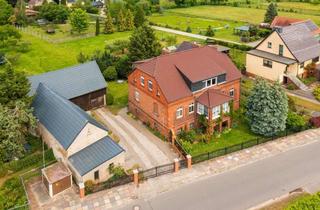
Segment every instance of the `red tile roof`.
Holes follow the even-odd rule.
[[[304,21],[304,20],[293,18],[278,16],[276,16],[273,20],[271,24],[271,28],[278,27],[283,27],[291,25],[293,23],[301,22]]]
[[[138,69],[155,78],[168,102],[170,102],[190,96],[192,96],[192,92],[182,76],[182,74],[190,80],[190,81],[195,82],[207,79],[221,74],[226,73],[226,82],[232,81],[241,78],[241,74],[239,71],[226,54],[217,51],[217,49],[211,47],[205,46],[203,47],[195,48],[179,52],[159,56],[141,63],[137,62],[135,68]]]
[[[206,91],[197,98],[197,101],[202,104],[210,108],[217,107],[215,106],[221,105],[224,103],[228,102],[233,99],[232,98],[226,94],[221,92],[221,91],[213,89],[209,89]]]

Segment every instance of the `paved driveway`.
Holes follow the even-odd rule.
[[[118,115],[114,115],[104,108],[102,108],[94,111],[95,115],[105,124],[110,128],[112,132],[116,134],[120,139],[119,143],[126,151],[126,167],[129,168],[138,163],[140,167],[145,168],[143,169],[151,168],[156,166],[173,162],[173,159],[177,157],[177,155],[170,146],[169,143],[165,142],[152,134],[142,123],[133,119],[126,114],[126,109],[121,110]]]

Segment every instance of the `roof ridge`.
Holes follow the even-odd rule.
[[[79,116],[84,120],[85,124],[86,124],[90,121],[82,115],[72,102],[67,99],[56,92],[49,87],[44,83],[40,82],[37,89],[41,87],[45,88],[46,90],[50,92],[57,97],[61,99],[62,103],[69,107]]]

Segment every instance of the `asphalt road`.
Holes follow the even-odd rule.
[[[130,205],[120,209],[123,210],[131,210],[135,206],[141,207],[136,209],[143,210],[240,210],[249,208],[260,204],[266,201],[283,195],[295,189],[302,187],[309,191],[313,191],[320,190],[320,141],[268,158],[264,159],[248,165],[186,185],[178,189],[161,194],[149,200],[138,200]]]

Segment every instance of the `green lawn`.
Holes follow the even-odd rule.
[[[218,138],[212,137],[211,141],[208,143],[204,143],[200,142],[198,143],[192,144],[192,148],[190,152],[192,156],[194,156],[205,153],[220,149],[227,147],[258,138],[260,136],[256,136],[258,135],[252,133],[247,125],[243,122],[234,126],[229,133],[222,133],[220,137]]]
[[[233,41],[240,41],[240,37],[233,34],[234,28],[245,24],[244,22],[225,21],[208,19],[192,17],[182,16],[184,15],[177,15],[165,12],[164,14],[155,14],[149,17],[149,21],[158,25],[165,27],[169,27],[177,29],[185,32],[188,26],[192,28],[192,33],[197,34],[204,34],[210,24],[215,30],[215,36],[213,37],[225,39]]]
[[[246,8],[242,7],[215,6],[198,6],[194,7],[185,8],[171,9],[166,11],[176,14],[190,15],[196,17],[209,19],[239,21],[252,23],[257,24],[263,21],[265,12],[265,9]],[[320,26],[320,16],[286,12],[281,12],[280,10],[279,15],[303,19],[311,19]]]
[[[128,85],[127,81],[122,82],[124,83],[120,83],[113,81],[112,82],[108,82],[108,94],[110,94],[114,97],[114,101],[113,105],[108,105],[107,108],[111,110],[113,113],[117,113],[120,109],[126,107],[128,103]]]
[[[36,74],[58,69],[69,66],[77,64],[77,55],[81,52],[87,54],[91,54],[96,50],[100,50],[104,49],[105,45],[121,39],[128,39],[131,33],[131,32],[121,32],[108,35],[102,35],[94,37],[78,40],[57,44],[49,43],[41,39],[28,34],[23,33],[22,40],[31,43],[31,50],[28,52],[19,54],[19,60],[13,65],[19,70],[26,71],[29,75]]]

